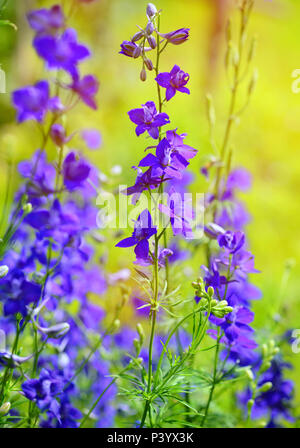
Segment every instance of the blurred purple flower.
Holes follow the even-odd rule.
[[[88,177],[91,169],[87,162],[82,158],[76,156],[74,152],[68,154],[63,163],[63,173],[64,183],[66,187],[70,190],[76,189],[82,185],[82,184]]]
[[[77,42],[77,35],[75,29],[69,28],[59,37],[48,35],[37,36],[34,40],[33,44],[39,56],[46,61],[49,69],[62,69],[74,76],[78,75],[77,68],[78,63],[90,55],[88,48]]]
[[[90,107],[95,110],[97,109],[97,105],[95,101],[95,97],[99,89],[99,82],[95,76],[91,75],[86,75],[81,79],[76,74],[73,78],[73,82],[70,86],[71,89],[78,94],[82,101]]]
[[[28,21],[32,29],[36,31],[38,35],[43,34],[51,34],[55,33],[64,27],[65,23],[65,18],[62,10],[60,5],[54,5],[49,9],[45,9],[45,8],[37,10],[30,11],[27,16]]]
[[[49,99],[50,92],[49,85],[47,81],[41,81],[32,86],[28,86],[14,91],[12,95],[12,100],[15,107],[17,111],[17,121],[21,123],[27,120],[31,120],[32,119],[42,123],[48,110],[50,98]]]

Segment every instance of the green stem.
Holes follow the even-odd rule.
[[[211,387],[209,395],[204,414],[203,419],[202,417],[201,427],[203,427],[205,423],[209,410],[210,406],[213,396],[216,384],[217,375],[220,345],[221,334],[220,327],[218,329],[218,335],[216,348],[214,361],[213,382],[213,383]]]

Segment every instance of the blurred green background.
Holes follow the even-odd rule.
[[[254,66],[259,69],[259,80],[249,107],[233,131],[234,165],[247,167],[253,175],[253,189],[243,196],[252,215],[248,231],[252,250],[256,257],[256,267],[263,272],[252,280],[263,292],[263,300],[255,304],[257,327],[261,328],[274,319],[274,312],[280,313],[280,319],[273,324],[277,331],[300,328],[300,309],[298,296],[300,289],[300,267],[298,257],[300,252],[298,195],[300,191],[299,145],[300,141],[300,95],[292,92],[292,72],[300,66],[300,2],[296,0],[257,0],[249,34],[257,35],[258,45]],[[85,64],[87,72],[94,72],[99,77],[101,84],[98,100],[99,108],[96,113],[84,107],[69,118],[69,128],[96,127],[102,132],[103,146],[98,152],[88,153],[90,157],[107,176],[115,164],[122,165],[121,184],[132,185],[136,173],[129,168],[141,157],[146,140],[136,138],[133,125],[129,121],[126,111],[156,97],[155,86],[151,74],[145,84],[139,81],[140,62],[118,54],[120,42],[131,37],[136,32],[136,24],[145,25],[145,11],[147,2],[142,0],[97,0],[93,3],[79,6],[71,20],[78,30],[80,40],[88,43],[93,52],[93,58]],[[234,1],[214,0],[159,0],[155,5],[163,10],[161,29],[166,32],[185,26],[191,29],[189,41],[181,46],[171,46],[162,58],[161,71],[169,71],[175,63],[190,74],[190,96],[177,94],[174,100],[168,104],[168,112],[175,127],[188,134],[188,144],[199,149],[199,155],[191,162],[191,170],[196,174],[196,191],[205,192],[208,184],[198,171],[206,156],[211,152],[205,109],[205,96],[208,91],[213,94],[217,115],[216,138],[221,141],[228,110],[229,93],[223,64],[225,48],[224,31],[227,17],[233,14],[233,23],[237,26],[238,16],[232,8]],[[48,1],[22,0],[10,0],[4,15],[18,25],[18,31],[2,28],[0,34],[0,63],[7,76],[7,94],[0,94],[1,158],[0,172],[1,186],[0,201],[4,200],[4,182],[8,172],[3,159],[9,157],[16,164],[25,157],[29,157],[39,146],[39,135],[32,122],[19,126],[14,123],[14,111],[10,104],[10,92],[23,85],[32,83],[48,75],[31,46],[32,33],[24,16],[29,9],[52,4]],[[110,252],[109,265],[115,269],[128,266],[128,254],[116,249]],[[288,346],[285,356],[298,368],[290,375],[297,381],[300,374],[300,354],[295,355]],[[15,174],[12,179],[12,191],[17,188],[19,178]],[[290,274],[287,279],[287,268],[291,266]],[[278,300],[282,305],[278,311]]]

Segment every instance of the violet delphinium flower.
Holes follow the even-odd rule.
[[[158,113],[154,102],[149,101],[143,105],[142,104],[142,108],[134,109],[128,112],[129,117],[131,121],[137,125],[136,130],[136,136],[143,134],[146,130],[150,136],[155,139],[158,139],[159,135],[159,128],[169,123],[170,121],[168,115],[165,113]]]
[[[174,235],[183,235],[186,239],[194,237],[193,236],[192,226],[191,228],[193,217],[193,210],[191,205],[190,200],[185,199],[181,194],[176,192],[173,187],[169,189],[168,200],[167,204],[160,203],[158,207],[161,212],[170,218],[170,223],[172,227]]]
[[[77,42],[77,34],[74,29],[68,28],[61,36],[57,37],[50,35],[37,36],[34,40],[34,46],[39,56],[46,61],[49,69],[62,69],[68,72],[73,76],[78,74],[77,66],[79,62],[88,57],[90,53],[87,47]]]
[[[156,188],[161,182],[162,184],[162,178],[155,172],[153,172],[152,167],[147,170],[144,174],[140,168],[136,168],[138,172],[138,174],[135,183],[132,187],[128,187],[124,192],[128,195],[135,195],[134,201],[133,202],[138,199],[141,193],[146,190]]]
[[[184,159],[188,160],[196,156],[196,155],[198,151],[194,148],[190,147],[192,146],[187,145],[183,142],[187,134],[177,134],[177,129],[173,129],[175,130],[168,130],[166,133],[166,138],[168,141],[173,151],[176,152],[181,155]]]
[[[75,189],[82,185],[83,182],[88,178],[90,171],[90,167],[86,161],[82,157],[77,157],[75,153],[73,152],[68,154],[63,163],[63,173],[64,183],[66,187],[70,190]]]
[[[97,105],[95,99],[95,97],[99,89],[99,82],[95,76],[91,75],[86,75],[81,80],[78,75],[74,75],[72,83],[69,87],[78,94],[81,100],[91,108],[97,110]]]
[[[189,37],[189,28],[183,28],[167,33],[160,33],[161,36],[166,39],[168,43],[173,43],[171,44],[178,45],[184,43]]]
[[[129,57],[138,58],[141,54],[142,50],[141,49],[138,45],[131,41],[124,41],[121,45],[121,51],[118,53],[125,55]]]
[[[134,229],[131,237],[122,240],[116,244],[116,247],[130,247],[135,246],[135,253],[138,259],[147,259],[149,251],[149,240],[153,235],[157,233],[156,227],[152,227],[152,219],[149,210],[144,210],[139,216],[135,222]]]
[[[174,96],[177,91],[184,93],[190,94],[189,88],[185,87],[189,80],[189,74],[185,73],[178,65],[174,65],[174,66],[170,72],[159,73],[155,79],[160,86],[166,89],[166,100],[168,101]]]
[[[27,120],[33,119],[39,122],[43,121],[48,110],[50,97],[49,96],[49,85],[47,81],[41,81],[32,86],[24,87],[13,92],[12,97],[13,103],[17,111],[17,121],[21,123]]]
[[[27,15],[28,22],[33,30],[38,34],[54,34],[65,26],[65,18],[62,10],[60,5],[55,5],[48,9],[44,8],[42,9],[30,11]]]
[[[182,171],[187,167],[188,163],[181,155],[173,150],[166,138],[161,140],[156,149],[156,156],[149,154],[140,161],[139,167],[152,167],[152,172],[159,177],[164,177],[168,179],[175,177],[181,179],[182,177]]]
[[[284,362],[280,356],[276,356],[272,361],[271,366],[263,375],[257,386],[262,387],[265,383],[272,382],[272,388],[266,392],[261,393],[256,396],[253,408],[251,414],[251,419],[257,419],[267,417],[268,421],[266,427],[271,428],[277,427],[278,428],[282,426],[282,420],[286,420],[291,423],[295,421],[291,413],[292,404],[291,404],[294,394],[294,385],[293,381],[284,378],[284,369],[291,369],[292,366],[288,363]],[[247,408],[247,403],[251,396],[250,388],[238,395],[239,402],[246,411]]]
[[[228,251],[232,254],[235,253],[240,249],[241,249],[244,244],[245,240],[245,236],[243,232],[237,232],[227,231],[222,234],[218,236],[218,242],[220,247]]]
[[[25,317],[27,314],[27,305],[33,302],[37,302],[40,298],[41,292],[41,286],[27,279],[23,271],[17,268],[11,270],[5,278],[0,280],[0,290],[1,300],[4,305],[4,315],[6,316],[20,313]]]

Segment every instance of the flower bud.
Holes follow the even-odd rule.
[[[175,45],[178,45],[183,43],[188,39],[189,35],[189,29],[187,28],[182,28],[177,30],[176,30],[169,33],[161,34],[160,35],[166,39],[168,43],[171,43]]]
[[[9,411],[11,407],[11,403],[9,402],[5,402],[0,408],[0,417],[5,416]]]
[[[144,62],[148,70],[151,71],[153,70],[153,64],[151,60],[149,59],[145,59]]]
[[[151,48],[154,49],[156,48],[157,44],[156,40],[154,36],[149,36],[148,35],[147,40]]]
[[[30,213],[31,213],[32,209],[32,207],[31,203],[27,203],[23,205],[23,211],[25,215],[26,213],[26,215]]]
[[[3,278],[8,274],[9,270],[8,266],[4,265],[0,266],[0,278]]]
[[[120,327],[121,323],[119,319],[115,319],[112,325],[112,331],[117,331]]]
[[[246,368],[248,369],[245,369],[245,372],[250,381],[253,381],[254,380],[254,376],[252,370],[250,368]]]
[[[264,393],[269,391],[273,386],[272,382],[267,382],[261,386],[258,390],[259,393]]]
[[[209,286],[207,292],[210,297],[213,297],[214,295],[214,288],[211,286]],[[213,304],[212,306],[214,306]]]
[[[145,67],[143,67],[140,73],[140,77],[141,81],[144,81],[142,82],[146,81],[147,77],[147,73],[146,72]]]
[[[144,35],[142,31],[139,31],[135,33],[131,40],[131,42],[135,43],[136,42],[140,40],[142,38],[143,38]]]
[[[142,344],[145,338],[145,335],[144,330],[141,324],[139,323],[137,323],[137,326],[136,326],[138,334],[140,338],[141,344]]]
[[[269,369],[271,366],[271,362],[264,362],[262,365],[260,370],[262,371],[260,372],[264,372],[268,370],[269,370]]]
[[[233,310],[233,308],[229,306],[226,306],[224,309],[225,314],[228,314],[232,312]]]
[[[249,412],[252,408],[254,404],[254,400],[253,399],[249,399],[251,400],[248,400],[247,405],[248,410]]]
[[[137,354],[139,354],[141,346],[140,342],[136,337],[133,341],[134,346]]]
[[[148,3],[146,10],[147,16],[151,18],[151,17],[155,16],[155,15],[157,12],[157,10],[154,4],[152,3]]]
[[[149,22],[148,23],[146,27],[146,31],[145,29],[147,35],[149,36],[153,33],[154,29],[154,26],[152,22],[151,21]]]

